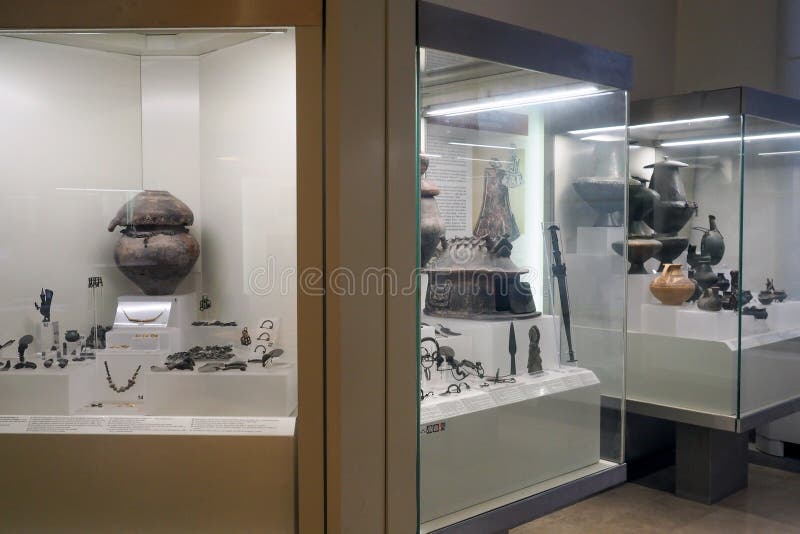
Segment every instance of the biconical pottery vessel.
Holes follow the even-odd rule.
[[[687,167],[686,163],[665,159],[663,161],[645,166],[645,168],[653,168],[653,174],[650,181],[650,188],[656,191],[660,197],[655,203],[653,210],[645,219],[649,226],[660,234],[674,235],[681,230],[697,210],[697,204],[687,200],[684,187],[679,172],[680,168]]]
[[[421,193],[420,208],[420,231],[421,265],[425,266],[434,255],[442,239],[445,235],[445,226],[440,214],[435,197],[441,192],[432,182],[428,181],[425,177],[429,162],[427,157],[420,157],[420,189]]]
[[[572,184],[575,191],[598,215],[593,226],[598,227],[615,227],[621,225],[619,214],[624,211],[624,189],[626,184],[619,178],[581,178]]]
[[[757,297],[758,301],[763,305],[768,305],[772,303],[775,299],[775,295],[771,292],[765,291],[760,291]]]
[[[697,301],[697,307],[702,310],[716,312],[722,310],[722,302],[719,296],[718,289],[714,287],[705,290],[702,297]]]
[[[114,259],[121,272],[141,289],[146,295],[172,295],[180,283],[190,272],[199,256],[200,248],[198,243],[186,227],[194,223],[193,213],[187,205],[166,191],[145,190],[123,205],[108,226],[109,233],[118,226],[122,227],[121,236],[114,250]]]
[[[697,260],[694,276],[695,279],[703,290],[707,289],[715,284],[717,280],[717,276],[711,267],[710,258],[707,256],[700,256]]]
[[[703,290],[694,278],[694,270],[689,269],[688,273],[688,277],[695,287],[695,292],[687,300],[687,302],[695,302],[703,295]]]
[[[711,261],[711,265],[717,265],[721,261],[725,251],[725,243],[722,235],[719,231],[716,224],[716,217],[713,215],[709,215],[709,228],[695,227],[693,228],[703,232],[703,236],[701,240],[701,249],[700,254],[709,256]]]
[[[663,270],[663,266],[670,263],[673,263],[687,247],[689,241],[688,238],[676,236],[665,236],[657,235],[652,238],[660,242],[662,245],[661,249],[653,256],[661,262],[661,263],[658,269],[659,273]]]
[[[646,181],[637,177],[631,177],[628,181],[628,233],[629,237],[640,237],[649,238],[655,236],[655,231],[647,225],[644,219],[653,209],[656,201],[660,198],[659,194],[646,186]]]
[[[628,274],[647,274],[644,264],[647,260],[653,257],[661,248],[661,243],[653,239],[630,239],[627,241],[628,247],[628,260],[630,264]],[[623,241],[613,242],[612,247],[617,254],[622,255],[623,251]]]
[[[666,264],[661,274],[652,281],[650,285],[650,291],[659,301],[666,305],[680,305],[689,299],[695,293],[695,284],[684,275],[680,264]]]

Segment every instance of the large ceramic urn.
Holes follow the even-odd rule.
[[[145,190],[123,205],[109,224],[108,231],[114,231],[118,225],[122,227],[121,236],[114,250],[114,259],[119,269],[147,295],[172,295],[182,280],[189,274],[199,255],[200,246],[187,227],[193,224],[194,216],[190,208],[167,191]]]
[[[659,199],[654,203],[654,208],[645,218],[647,224],[660,234],[673,235],[680,231],[689,220],[696,213],[697,203],[687,200],[683,183],[679,173],[680,169],[688,166],[687,164],[666,158],[662,161],[645,166],[654,170],[650,182],[650,188],[654,190],[659,194]]]
[[[428,158],[420,157],[420,190],[421,194],[420,205],[420,240],[421,264],[423,268],[435,254],[440,243],[445,235],[445,227],[435,198],[440,192],[437,186],[425,178],[428,165]]]

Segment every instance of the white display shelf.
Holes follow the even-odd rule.
[[[30,359],[37,364],[37,369],[13,369],[13,365],[19,360],[13,359],[10,371],[0,372],[0,413],[8,413],[24,415],[70,415],[91,402],[94,392],[94,361],[71,362],[63,369],[54,364],[52,368],[45,368],[40,358]],[[5,365],[5,360],[0,360],[1,365]]]
[[[463,415],[491,409],[505,405],[542,397],[600,383],[595,374],[589,370],[578,368],[562,367],[562,368],[544,371],[541,375],[516,375],[514,383],[493,384],[485,388],[480,388],[481,379],[469,379],[470,389],[465,392],[443,396],[439,394],[446,389],[447,385],[439,383],[434,395],[423,400],[420,407],[420,424],[424,425]],[[429,390],[423,384],[423,390]]]

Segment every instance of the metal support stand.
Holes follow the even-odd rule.
[[[748,483],[748,441],[747,434],[740,434],[682,423],[676,423],[676,494],[681,497],[707,504],[712,504],[737,491],[746,488]]]

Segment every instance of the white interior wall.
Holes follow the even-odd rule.
[[[214,302],[214,314],[222,318],[234,316],[253,331],[260,317],[279,317],[282,343],[292,360],[296,351],[296,285],[297,279],[296,220],[296,169],[295,60],[294,31],[279,35],[269,35],[200,57],[200,132],[202,211],[204,219],[204,232],[202,241],[204,290]]]
[[[87,277],[93,274],[103,275],[106,315],[113,313],[112,304],[116,294],[131,292],[135,287],[115,268],[112,252],[118,236],[105,229],[121,205],[141,187],[140,107],[139,58],[0,36],[0,178],[3,193],[0,200],[0,273],[0,336],[4,340],[35,332],[41,317],[33,307],[42,286],[55,290],[51,318],[61,322],[61,329],[78,328],[86,332],[89,322]]]

